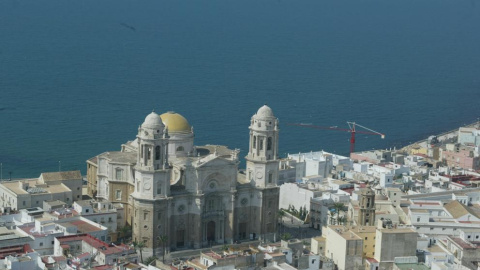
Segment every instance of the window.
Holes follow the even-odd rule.
[[[271,183],[269,184],[273,183],[273,173],[270,172],[268,176],[268,183]]]
[[[146,212],[144,212],[144,220],[147,220],[148,218],[148,213]]]
[[[368,237],[365,237],[365,240],[368,240]]]
[[[183,146],[179,146],[178,148],[177,146],[176,152],[183,152],[184,151],[184,147]]]
[[[208,202],[208,210],[210,211],[214,209],[214,200],[212,199],[211,198]]]
[[[43,242],[40,242],[39,246],[43,246]]]
[[[85,212],[88,213],[89,213],[89,209],[86,209]]]
[[[122,198],[122,191],[120,190],[116,190],[115,196],[116,200],[121,200]]]
[[[256,136],[253,136],[253,147],[255,150],[256,146]]]
[[[259,142],[259,150],[263,150],[263,139],[260,139]]]
[[[115,174],[115,179],[118,180],[123,180],[123,169],[117,168],[116,167]]]
[[[430,226],[430,230],[433,230],[435,228],[431,227]]]
[[[151,150],[149,147],[147,150],[147,159],[150,160],[151,158],[151,153],[152,155]]]
[[[161,217],[161,212],[158,212],[157,214],[157,218],[160,219]]]
[[[23,205],[25,206],[26,205],[26,201],[23,201]]]
[[[417,222],[420,222],[420,217],[417,217]]]
[[[157,194],[161,194],[161,187],[157,187]]]
[[[160,159],[160,150],[161,150],[160,146],[156,146],[155,151],[155,159],[158,160]]]
[[[267,142],[267,150],[271,150],[272,146],[272,138],[270,137],[268,137]]]

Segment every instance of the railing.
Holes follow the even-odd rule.
[[[215,216],[225,216],[224,210],[213,210],[215,211],[212,211],[204,212],[202,215],[203,219],[204,218]]]

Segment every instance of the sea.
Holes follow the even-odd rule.
[[[346,128],[349,120],[385,134],[385,140],[379,136],[357,134],[356,151],[397,147],[479,120],[480,111],[480,0],[116,0],[0,0],[0,163],[2,179],[10,178],[37,177],[43,172],[77,170],[86,173],[86,160],[106,151],[119,151],[122,143],[135,139],[138,127],[152,110],[158,113],[174,111],[184,115],[194,128],[196,145],[217,144],[240,149],[242,158],[248,146],[250,117],[264,104],[270,106],[280,121],[280,157],[293,153],[323,150],[348,156],[350,134],[346,132],[303,128],[289,123],[308,123],[320,126]]]

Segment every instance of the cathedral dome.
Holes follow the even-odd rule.
[[[146,117],[142,125],[142,127],[156,128],[161,127],[163,128],[163,124],[158,114],[154,112],[152,112]]]
[[[181,115],[177,113],[173,112],[167,112],[161,115],[160,116],[160,117],[164,125],[167,126],[169,132],[173,132],[173,133],[177,132],[182,133],[190,133],[191,131],[191,127],[187,120]]]
[[[266,105],[265,105],[258,109],[256,116],[258,116],[262,118],[273,118],[275,117],[271,108]]]

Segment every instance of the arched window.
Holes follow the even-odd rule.
[[[156,146],[155,151],[155,159],[158,160],[160,159],[160,153],[161,147],[160,146]]]
[[[267,142],[267,150],[271,150],[272,146],[272,138],[270,137],[268,137]]]
[[[256,138],[257,140],[256,136],[253,136],[253,147],[255,150],[256,146]]]
[[[151,153],[152,155],[151,150],[151,149],[149,146],[147,149],[147,159],[150,160],[151,158]]]
[[[177,146],[176,152],[183,152],[184,151],[184,147],[183,146],[179,146],[178,148]]]

